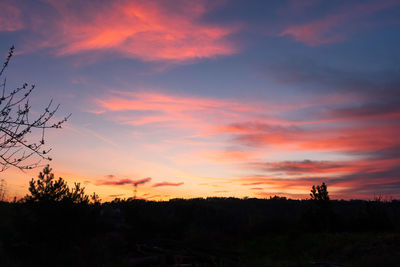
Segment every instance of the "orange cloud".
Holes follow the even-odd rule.
[[[60,1],[56,0],[47,0],[47,4],[53,9],[52,15],[48,14],[39,14],[26,10],[26,15],[30,21],[29,29],[32,30],[33,34],[40,37],[30,43],[29,49],[49,47],[53,49],[57,55],[70,55],[86,51],[101,51],[116,52],[127,57],[138,58],[145,61],[160,60],[180,61],[201,58],[208,58],[223,55],[229,55],[237,52],[236,46],[226,38],[239,30],[238,26],[224,26],[206,23],[201,21],[202,17],[207,14],[214,5],[201,1],[191,2],[175,0],[167,2],[159,1],[126,0],[118,1],[91,1],[83,4],[79,1],[67,0]]]

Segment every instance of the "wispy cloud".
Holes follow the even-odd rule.
[[[151,177],[147,177],[147,178],[140,179],[138,180],[132,181],[132,183],[134,186],[141,185],[147,183],[149,183],[152,179]]]
[[[342,162],[317,161],[308,160],[304,160],[302,161],[292,161],[274,162],[256,163],[250,164],[253,168],[267,171],[272,172],[280,172],[293,175],[316,173],[316,174],[329,173],[344,172],[342,171],[348,172],[354,170],[353,168],[349,170],[349,165],[355,165],[351,164]]]
[[[21,29],[25,27],[24,26],[22,19],[22,13],[20,9],[16,6],[14,5],[13,1],[5,0],[0,2],[0,32],[3,31],[16,31]]]
[[[248,128],[249,133],[237,135],[234,140],[242,144],[255,147],[260,146],[279,146],[283,148],[289,148],[297,150],[320,151],[340,151],[345,152],[362,151],[367,152],[399,145],[399,141],[394,137],[399,128],[397,124],[391,123],[381,125],[378,129],[376,125],[353,127],[343,126],[316,128],[302,127],[295,130],[282,128],[278,130],[266,128],[266,130]]]
[[[122,185],[133,184],[133,180],[129,179],[119,179],[121,180],[111,181],[103,181],[97,184],[102,185]]]
[[[128,124],[137,126],[144,125],[156,125],[159,127],[169,127],[191,129],[198,129],[197,134],[204,133],[208,131],[216,131],[216,127],[219,127],[219,121],[224,120],[233,120],[249,112],[253,112],[254,106],[241,104],[233,100],[229,100],[190,96],[178,96],[162,93],[122,92],[113,91],[110,95],[95,100],[98,108],[118,122],[124,124]]]
[[[184,184],[184,182],[172,183],[174,182],[159,182],[161,183],[157,183],[152,186],[152,187],[156,187],[171,186],[180,186]]]
[[[118,185],[116,186],[123,185],[135,185],[133,186],[141,185],[147,183],[148,183],[152,180],[151,179],[150,177],[146,177],[148,178],[138,179],[139,180],[127,179],[111,180],[101,181],[97,182],[97,185]]]
[[[361,27],[362,23],[359,22],[372,14],[383,9],[391,7],[399,4],[399,2],[395,0],[386,0],[384,1],[366,1],[360,4],[349,3],[337,10],[324,16],[303,24],[289,26],[278,35],[283,36],[291,36],[297,41],[312,46],[331,43],[345,40],[349,34],[353,32],[357,26]]]

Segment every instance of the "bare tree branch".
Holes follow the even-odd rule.
[[[5,77],[3,77],[14,52],[14,46],[12,46],[0,71],[0,80],[4,80],[1,85],[0,110],[0,172],[5,170],[12,166],[22,170],[31,169],[39,166],[40,163],[43,159],[49,161],[53,159],[48,155],[52,148],[45,148],[45,130],[53,128],[56,129],[61,128],[63,123],[67,121],[71,114],[58,121],[53,122],[55,114],[60,105],[53,106],[53,99],[37,117],[32,119],[30,115],[31,107],[28,99],[35,88],[35,84],[30,86],[25,82],[22,86],[10,91],[7,90],[7,82]],[[36,131],[40,131],[41,136],[40,140],[36,141],[31,140]]]

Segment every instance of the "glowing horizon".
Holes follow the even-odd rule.
[[[324,1],[257,1],[252,4],[234,1],[160,1],[122,0],[109,3],[99,0],[83,3],[73,0],[47,0],[39,2],[5,0],[0,3],[0,51],[5,55],[11,45],[15,44],[16,52],[7,71],[8,89],[25,81],[38,85],[31,99],[32,107],[38,110],[51,98],[62,106],[57,115],[73,114],[61,130],[48,131],[46,135],[54,160],[49,163],[57,177],[63,177],[68,183],[81,182],[88,193],[97,192],[104,201],[118,197],[131,198],[137,184],[137,197],[152,200],[215,196],[253,197],[286,196],[292,198],[306,198],[312,185],[327,183],[330,194],[336,199],[371,198],[378,194],[400,199],[400,86],[398,62],[399,53],[400,2],[395,0],[328,3]],[[36,178],[41,168],[24,173],[12,168],[0,174],[7,181],[9,197],[26,195],[30,178]]]

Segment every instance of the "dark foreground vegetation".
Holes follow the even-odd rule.
[[[37,181],[31,181],[31,193],[21,202],[0,202],[0,266],[400,266],[400,201],[383,201],[379,199],[372,201],[344,201],[328,200],[326,186],[312,190],[311,200],[293,200],[282,198],[258,199],[215,198],[182,200],[178,199],[161,202],[146,201],[137,199],[121,200],[100,204],[95,195],[90,199],[78,184],[70,190],[66,184],[49,178],[49,174],[42,173],[41,188]],[[51,189],[58,191],[50,196]]]

